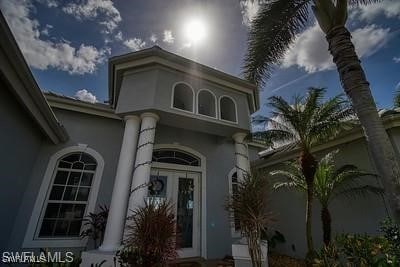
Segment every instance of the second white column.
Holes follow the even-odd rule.
[[[159,119],[158,115],[151,113],[143,113],[141,116],[142,121],[138,144],[135,164],[130,196],[128,209],[127,216],[131,215],[133,210],[143,205],[147,194],[147,185],[150,179],[151,165],[153,149],[155,137],[155,131],[157,122]]]

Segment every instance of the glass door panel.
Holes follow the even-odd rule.
[[[179,234],[180,244],[181,248],[193,248],[193,219],[194,197],[194,183],[193,179],[189,178],[178,178],[178,190],[177,213],[177,229]]]

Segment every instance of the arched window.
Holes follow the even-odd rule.
[[[198,102],[198,108],[197,110],[198,114],[205,115],[211,117],[216,117],[216,99],[215,95],[211,92],[207,90],[204,89],[199,91],[198,95],[198,99],[197,104]]]
[[[91,191],[93,180],[97,167],[97,161],[89,154],[82,152],[74,152],[62,157],[58,160],[49,191],[45,204],[44,214],[41,220],[38,236],[40,238],[65,237],[79,237],[81,230],[82,222],[88,203],[89,195]]]
[[[183,151],[174,149],[159,149],[153,151],[152,162],[168,163],[192,166],[200,166],[201,164],[201,160],[197,157],[193,155]]]
[[[173,101],[172,106],[175,108],[186,111],[193,112],[194,105],[193,101],[194,97],[194,95],[193,91],[191,87],[184,83],[179,83],[174,86],[173,91]]]
[[[220,118],[223,120],[233,122],[237,122],[237,116],[236,105],[232,98],[226,96],[222,96],[220,99]]]

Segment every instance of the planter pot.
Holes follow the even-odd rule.
[[[234,259],[235,263],[235,267],[252,267],[250,253],[249,255],[248,245],[244,242],[239,241],[238,243],[232,244],[232,255]],[[268,245],[266,241],[263,241],[261,248],[262,254],[262,266],[268,267]]]

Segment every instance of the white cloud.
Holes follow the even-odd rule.
[[[282,67],[286,68],[293,66],[297,66],[310,73],[320,71],[332,69],[335,67],[328,49],[328,44],[323,33],[320,29],[318,25],[314,25],[306,30],[298,36],[295,42],[287,52],[282,62]],[[359,28],[352,32],[353,41],[358,55],[361,58],[370,56],[384,46],[389,38],[389,28],[380,28],[373,24],[371,24],[363,28]]]
[[[100,24],[105,26],[106,30],[104,31],[107,33],[111,33],[118,25],[122,20],[122,19],[118,10],[114,5],[113,1],[109,0],[86,0],[76,3],[70,3],[61,9],[66,13],[74,16],[78,19],[85,20],[83,19],[91,20],[95,19],[99,17],[104,17],[104,20],[100,21]]]
[[[244,0],[240,1],[241,12],[243,19],[243,24],[249,27],[250,26],[252,21],[255,17],[257,15],[258,9],[259,11],[261,1],[259,0]]]
[[[35,0],[38,1],[40,3],[45,5],[50,8],[53,7],[58,7],[59,4],[58,1],[54,0]]]
[[[171,44],[174,43],[174,39],[175,39],[173,35],[171,30],[164,30],[163,35],[163,42]]]
[[[357,18],[361,20],[367,21],[371,21],[377,17],[383,14],[386,18],[400,18],[400,1],[396,0],[384,0],[384,1],[367,5],[361,5],[355,8],[351,8],[350,17],[353,18]]]
[[[46,24],[46,26],[41,30],[41,34],[48,36],[49,34],[50,29],[54,28],[53,27],[52,25]]]
[[[41,39],[40,26],[39,21],[29,18],[29,14],[34,8],[31,1],[27,0],[0,0],[0,7],[8,22],[15,38],[29,65],[35,68],[43,70],[50,68],[54,68],[68,72],[71,74],[76,74],[93,73],[96,69],[98,64],[103,63],[106,57],[111,52],[107,49],[98,49],[94,46],[82,44],[78,48],[72,47],[68,41],[63,40],[56,42]]]
[[[157,35],[153,33],[152,33],[150,37],[150,41],[153,43],[156,43],[158,39]]]
[[[400,63],[400,57],[393,57],[393,61],[396,63]]]
[[[128,39],[124,41],[124,45],[131,49],[131,50],[136,51],[143,49],[146,45],[146,44],[142,39],[138,38],[131,38],[133,39]]]
[[[115,39],[119,41],[122,41],[123,40],[123,36],[121,31],[120,31],[115,35]]]
[[[85,89],[80,89],[82,90],[78,90],[75,94],[75,97],[80,100],[83,101],[92,103],[96,103],[97,101],[97,100],[96,96],[87,90]]]

